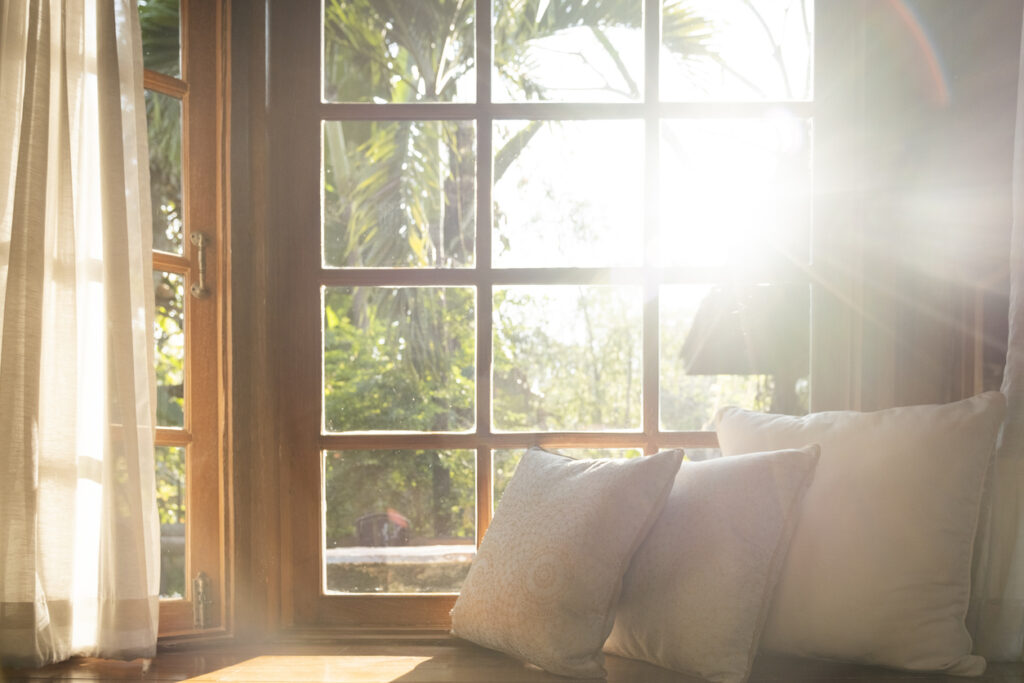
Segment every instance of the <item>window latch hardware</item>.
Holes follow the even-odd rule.
[[[193,602],[193,627],[197,630],[203,630],[209,627],[212,608],[213,606],[212,587],[210,578],[205,572],[200,571],[193,581],[192,604]]]
[[[208,297],[212,292],[206,285],[206,247],[211,243],[211,238],[204,233],[193,231],[190,235],[190,241],[196,246],[197,252],[198,272],[197,281],[192,284],[190,288],[191,294],[195,297],[201,299]]]

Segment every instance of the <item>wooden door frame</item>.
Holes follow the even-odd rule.
[[[229,490],[227,485],[231,461],[231,431],[224,426],[229,424],[231,402],[228,343],[230,331],[229,234],[225,201],[229,189],[226,156],[228,102],[226,97],[229,0],[181,0],[181,80],[147,70],[144,80],[145,87],[177,97],[182,103],[182,188],[185,222],[182,257],[155,254],[154,267],[168,266],[184,272],[186,320],[185,428],[179,436],[168,430],[157,430],[160,442],[189,448],[186,470],[186,593],[183,600],[161,600],[159,637],[164,641],[177,638],[223,636],[231,627],[230,601],[232,578]],[[200,569],[210,575],[214,605],[209,627],[201,631],[194,629],[190,583]],[[211,238],[205,257],[205,281],[212,295],[198,300],[188,292],[198,276],[197,248],[189,240],[191,232],[201,232]],[[199,442],[202,453],[194,451]]]

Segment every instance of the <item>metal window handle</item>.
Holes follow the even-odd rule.
[[[192,231],[190,235],[190,241],[196,246],[197,250],[198,274],[197,281],[192,284],[190,288],[191,294],[195,297],[200,299],[208,297],[212,292],[206,285],[206,247],[210,244],[211,240],[207,235],[201,232]]]

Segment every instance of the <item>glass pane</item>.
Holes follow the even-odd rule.
[[[156,470],[156,492],[161,534],[161,561],[160,598],[183,598],[186,594],[185,534],[186,512],[186,449],[181,447],[157,446],[155,450]]]
[[[676,120],[661,123],[661,241],[658,253],[662,265],[740,266],[807,263],[811,199],[810,170],[811,157],[810,124],[805,120],[780,115],[772,118],[749,120]]]
[[[439,432],[471,430],[475,423],[475,294],[472,288],[413,287],[399,288],[327,288],[323,292],[323,371],[325,427],[330,432],[377,430]]]
[[[154,289],[155,307],[154,330],[157,395],[157,425],[163,427],[184,427],[184,395],[185,339],[184,331],[185,283],[183,276],[173,273],[154,271]]]
[[[663,0],[662,53],[660,77],[661,99],[680,101],[766,101],[809,100],[812,96],[813,0]]]
[[[660,419],[663,430],[715,430],[714,417],[719,408],[729,406],[780,413],[802,414],[807,410],[809,326],[809,298],[807,286],[760,285],[750,286],[671,285],[660,287]]]
[[[366,593],[403,593],[458,592],[475,554],[475,452],[468,450],[446,451],[405,451],[326,451],[324,461],[326,591],[335,592]]]
[[[492,451],[493,487],[493,505],[496,510],[501,497],[512,478],[525,450],[521,449],[509,450],[503,449]],[[642,455],[642,449],[596,449],[558,448],[550,450],[575,459],[612,458],[634,458]]]
[[[641,287],[585,286],[513,286],[494,289],[493,414],[497,430],[526,431],[635,429],[641,427],[641,339],[642,293]]]
[[[644,222],[644,133],[642,121],[512,121],[495,123],[493,264],[499,267],[570,267],[639,265],[642,259]]]
[[[327,267],[453,267],[473,265],[475,235],[475,128],[473,122],[352,121],[323,123],[323,260]]]
[[[153,234],[153,249],[180,254],[183,250],[182,154],[182,115],[181,102],[173,97],[147,90],[145,96],[147,115]]]
[[[493,54],[493,100],[499,102],[533,100],[560,101],[636,101],[642,98],[644,81],[643,60],[642,0],[602,0],[591,2],[551,2],[547,0],[493,0],[494,37]]]
[[[142,35],[144,68],[175,77],[181,77],[180,41],[180,0],[138,0],[139,17]]]
[[[400,2],[383,2],[368,0],[325,0],[323,30],[323,85],[325,101],[357,102],[475,101],[475,36],[474,3],[466,0],[419,0]]]

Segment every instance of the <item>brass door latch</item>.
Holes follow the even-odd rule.
[[[193,627],[197,630],[202,630],[210,627],[214,601],[212,595],[212,582],[208,575],[201,570],[193,581],[192,601],[193,607]]]
[[[195,297],[200,299],[208,297],[212,292],[206,285],[206,272],[207,268],[206,253],[206,247],[211,243],[211,238],[204,233],[193,231],[190,236],[190,240],[197,250],[197,281],[192,284],[190,288],[191,294]]]

